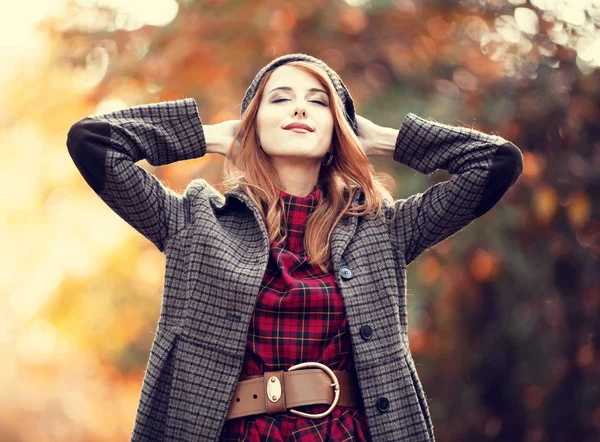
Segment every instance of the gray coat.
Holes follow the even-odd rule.
[[[243,361],[247,330],[269,255],[267,232],[259,211],[239,187],[222,195],[203,179],[194,179],[180,195],[135,163],[145,158],[153,167],[205,156],[206,143],[195,99],[187,99],[137,106],[80,120],[69,129],[66,143],[71,157],[87,183],[107,205],[166,255],[165,281],[156,335],[150,353],[131,441],[218,441]],[[406,267],[425,250],[456,233],[493,207],[522,172],[523,162],[520,149],[503,138],[467,128],[455,127],[426,120],[409,112],[402,121],[392,159],[427,175],[442,168],[455,176],[432,186],[425,191],[393,202],[398,210],[396,217],[391,217],[391,206],[386,204],[383,216],[373,220],[346,216],[334,229],[331,239],[331,259],[348,318],[357,372],[370,432],[374,441],[434,441],[434,435],[428,405],[410,352],[407,332]],[[360,329],[367,324],[373,329],[371,338]],[[351,204],[360,202],[360,191]]]

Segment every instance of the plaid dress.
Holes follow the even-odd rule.
[[[269,261],[261,286],[247,336],[246,349],[240,381],[244,376],[261,375],[266,371],[283,370],[301,362],[316,361],[324,364],[332,369],[354,371],[354,362],[347,319],[341,294],[337,289],[334,274],[322,273],[319,269],[307,264],[303,244],[305,220],[315,208],[322,195],[321,187],[317,186],[310,194],[304,197],[295,196],[280,190],[280,196],[284,202],[288,235],[285,247],[276,247],[274,241],[270,247]],[[289,412],[246,416],[226,421],[221,436],[221,441],[274,442],[300,441],[305,442],[369,441],[367,422],[362,408],[336,406],[330,414],[322,418],[312,419],[296,415]],[[325,404],[314,404],[295,408],[308,413],[321,413],[330,407]]]

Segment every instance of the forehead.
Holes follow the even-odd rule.
[[[322,87],[320,81],[311,74],[299,68],[288,65],[282,65],[273,70],[272,74],[266,84],[267,92],[274,87],[283,86],[297,87],[300,88]],[[323,71],[325,75],[327,74]]]

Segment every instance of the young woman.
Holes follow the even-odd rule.
[[[434,435],[427,403],[409,348],[407,329],[406,267],[426,249],[449,237],[491,209],[516,181],[523,168],[521,151],[506,139],[474,130],[428,121],[409,112],[398,130],[383,127],[355,114],[353,99],[339,76],[322,61],[306,54],[289,54],[273,60],[259,71],[242,100],[241,119],[203,126],[193,98],[138,106],[82,119],[70,128],[66,147],[85,180],[104,202],[166,255],[165,280],[160,317],[141,392],[131,441],[219,440],[226,441],[434,441]],[[145,158],[154,167],[211,153],[226,155],[224,183],[229,190],[222,195],[203,179],[194,179],[180,196],[135,162]],[[377,178],[367,155],[383,155],[425,174],[442,168],[455,176],[418,194],[396,201]]]

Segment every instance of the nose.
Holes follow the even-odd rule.
[[[301,114],[305,119],[306,115],[306,111],[305,108],[301,105],[297,104],[294,109],[294,116],[296,116],[299,114]]]

